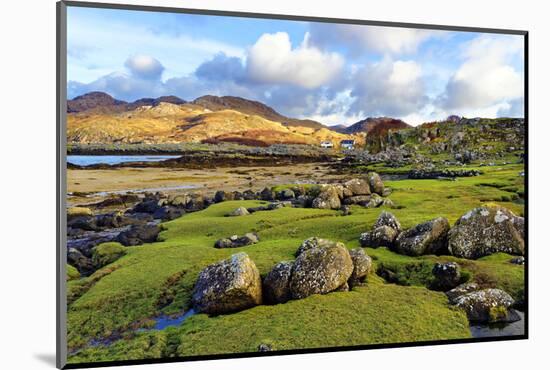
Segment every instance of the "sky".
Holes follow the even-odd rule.
[[[174,95],[186,100],[192,100],[202,95],[235,96],[261,101],[288,117],[313,119],[328,125],[342,124],[347,126],[367,117],[387,116],[402,119],[412,125],[443,119],[452,114],[468,117],[523,117],[524,93],[524,51],[523,36],[467,32],[427,30],[405,28],[339,24],[123,10],[69,7],[67,31],[68,59],[68,97],[72,98],[93,91],[103,91],[118,99],[132,101],[142,98]]]

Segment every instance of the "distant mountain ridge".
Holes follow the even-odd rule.
[[[326,128],[326,126],[319,122],[305,119],[297,119],[284,116],[265,104],[258,101],[250,100],[239,97],[229,96],[224,96],[220,97],[211,95],[204,95],[189,103],[204,107],[212,111],[217,111],[229,109],[237,111],[246,114],[251,114],[259,116],[269,120],[279,122],[286,126],[296,126],[313,128],[315,129]],[[133,110],[141,106],[157,106],[159,103],[164,102],[179,105],[188,103],[188,102],[176,96],[162,96],[158,98],[142,98],[132,102],[128,102],[116,99],[104,92],[91,92],[67,101],[68,113],[76,113],[93,110],[103,113],[118,113]]]
[[[156,98],[145,98],[139,99],[133,102],[128,102],[116,99],[104,92],[95,91],[81,95],[67,101],[67,113],[77,113],[87,111],[92,111],[104,113],[118,113],[133,110],[141,106],[156,106],[162,102],[165,102],[175,104],[185,104],[186,101],[175,96],[163,96]]]

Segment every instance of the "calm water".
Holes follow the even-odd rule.
[[[501,324],[483,325],[471,325],[470,328],[471,333],[474,338],[491,337],[505,336],[524,335],[525,329],[524,312],[518,311],[516,309],[516,312],[520,318],[520,320],[510,323]]]
[[[122,163],[135,162],[156,162],[171,159],[180,157],[175,155],[112,155],[114,156],[106,155],[67,155],[67,162],[75,165],[84,166],[92,165],[97,164],[104,164],[113,165]]]

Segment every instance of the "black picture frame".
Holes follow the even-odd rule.
[[[528,30],[521,30],[411,23],[307,16],[280,14],[227,11],[154,6],[72,1],[60,1],[56,3],[57,25],[57,47],[56,80],[57,84],[56,115],[57,148],[56,159],[57,238],[56,259],[57,294],[56,301],[57,306],[56,361],[57,368],[66,369],[181,362],[284,355],[365,350],[374,349],[411,347],[518,340],[529,339],[529,226],[529,73]],[[410,342],[404,343],[391,343],[292,350],[279,350],[268,352],[256,352],[150,359],[144,359],[67,364],[66,315],[67,308],[66,291],[66,229],[67,225],[66,212],[66,166],[67,72],[67,7],[75,7],[190,14],[302,21],[408,28],[518,35],[524,37],[524,103],[525,137],[524,175],[525,259],[524,279],[525,283],[525,313],[524,318],[525,330],[523,335]]]

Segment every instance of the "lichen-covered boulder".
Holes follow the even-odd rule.
[[[248,215],[250,214],[246,208],[242,207],[239,207],[237,208],[228,214],[227,215],[227,216],[232,217],[243,216]]]
[[[441,254],[446,252],[447,234],[450,228],[448,220],[443,217],[438,217],[438,218],[422,223],[399,234],[395,242],[395,251],[401,254],[416,256],[427,254]]]
[[[361,234],[360,241],[361,246],[366,247],[371,247],[376,248],[381,246],[392,247],[396,238],[401,230],[401,225],[397,219],[392,213],[383,210],[378,217],[374,225],[372,230]]]
[[[335,186],[331,185],[327,185],[322,188],[318,196],[313,200],[312,204],[312,208],[323,209],[339,209],[341,206],[341,189],[339,189]]]
[[[470,293],[474,291],[480,290],[481,288],[478,284],[473,282],[468,282],[470,283],[465,283],[458,286],[450,290],[445,293],[447,296],[451,304],[456,305],[457,302],[460,297],[468,293]]]
[[[401,225],[400,223],[395,216],[391,213],[386,211],[382,211],[376,221],[373,227],[388,226],[394,229],[399,232],[401,231]]]
[[[347,249],[342,243],[333,243],[330,245],[326,245],[311,248],[302,252],[295,260],[291,278],[290,287],[291,295],[293,299],[301,299],[314,294],[324,294],[333,291],[346,284],[353,271],[353,262]]]
[[[449,231],[448,238],[448,250],[451,255],[463,258],[475,259],[498,252],[503,252],[518,255],[523,255],[525,251],[525,246],[523,237],[524,221],[522,217],[517,216],[509,210],[503,207],[496,205],[487,205],[473,209],[462,216]]]
[[[434,279],[431,285],[431,289],[436,290],[443,291],[447,291],[452,289],[456,287],[460,284],[461,278],[460,266],[454,262],[449,262],[445,263],[437,263],[433,266],[432,272]]]
[[[502,290],[498,289],[485,289],[482,290],[471,292],[461,296],[456,300],[456,306],[464,310],[467,315],[469,320],[473,322],[491,323],[500,322],[508,322],[512,318],[509,309],[514,303],[513,299],[509,294]]]
[[[360,236],[360,243],[362,247],[370,247],[375,248],[384,246],[385,247],[392,247],[397,236],[398,232],[394,229],[388,226],[384,225],[375,228],[368,232],[362,233]]]
[[[372,268],[372,261],[371,257],[367,255],[363,248],[357,248],[349,251],[349,253],[353,263],[353,270],[351,275],[348,281],[349,287],[353,288],[355,286],[363,284],[365,281]]]
[[[246,253],[241,252],[233,255],[230,258],[208,266],[200,272],[193,291],[192,302],[195,311],[215,315],[238,311],[261,304],[262,300],[262,285],[259,271],[254,263]]]
[[[380,176],[375,172],[370,172],[367,174],[367,178],[370,188],[371,192],[376,194],[383,195],[384,193],[384,184]]]
[[[345,194],[346,195],[352,196],[365,195],[370,195],[371,193],[369,182],[365,180],[361,179],[351,179],[343,184],[345,190],[346,189],[347,190]]]
[[[291,261],[284,261],[276,264],[263,280],[263,296],[266,303],[273,304],[284,303],[291,299],[290,288],[290,281],[293,264]]]

